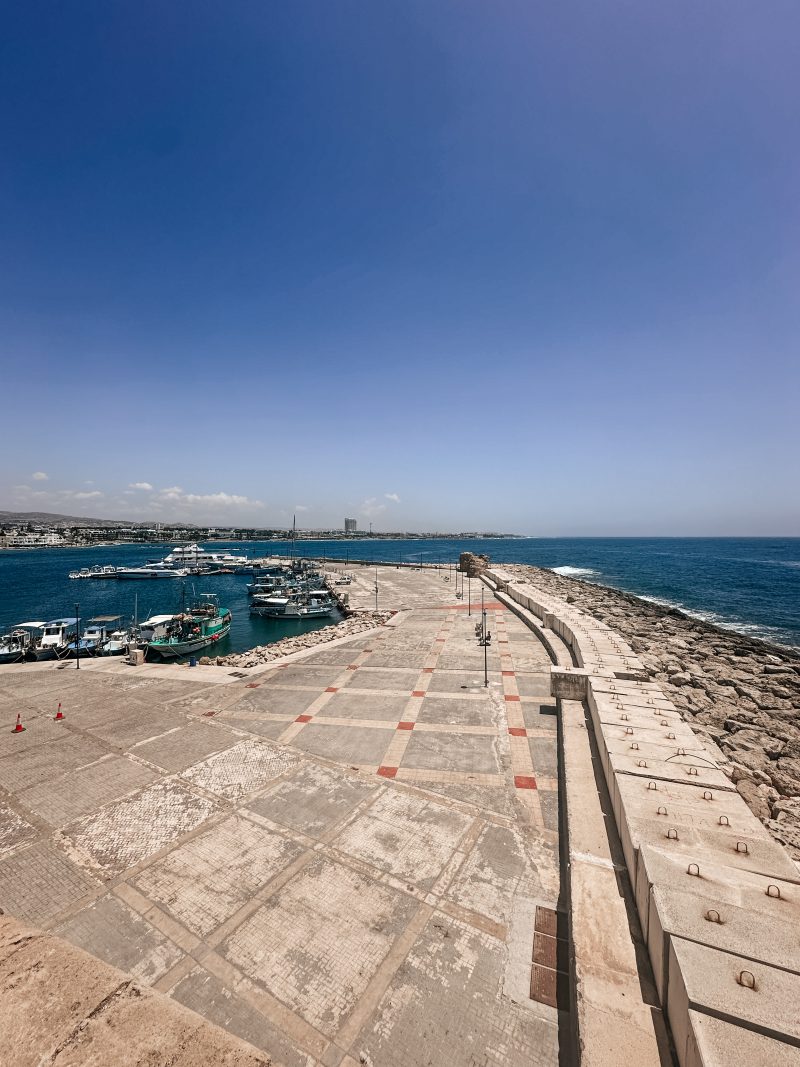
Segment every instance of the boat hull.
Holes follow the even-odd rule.
[[[230,631],[230,621],[229,621],[213,633],[186,640],[171,642],[152,642],[147,645],[146,651],[148,656],[152,655],[164,659],[176,659],[212,645],[218,644]]]

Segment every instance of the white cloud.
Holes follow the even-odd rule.
[[[359,510],[361,514],[369,518],[374,517],[386,511],[387,505],[382,503],[378,503],[377,498],[373,497],[363,501]]]
[[[386,499],[396,503],[400,503],[400,496],[396,493],[385,493],[384,496]]]
[[[41,471],[37,471],[32,474],[32,479],[36,481],[44,481],[48,480],[48,474]]]
[[[95,499],[104,496],[104,493],[98,490],[92,491],[82,491],[72,494],[75,500]]]
[[[311,510],[309,506],[300,504],[296,504],[294,510],[297,512],[305,512]]]
[[[150,491],[154,488],[150,483],[142,481],[142,482],[129,483],[129,489],[136,490]]]

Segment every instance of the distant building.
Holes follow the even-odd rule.
[[[353,518],[344,518],[344,530],[346,534],[355,533],[357,532],[357,519]]]

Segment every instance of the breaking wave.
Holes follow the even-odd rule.
[[[553,572],[563,576],[574,577],[584,577],[597,574],[596,570],[590,568],[586,568],[570,566],[567,565],[550,568]]]

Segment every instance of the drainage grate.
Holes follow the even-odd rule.
[[[235,671],[233,672],[229,672],[229,676],[239,678],[247,677],[247,673],[240,671]]]
[[[565,918],[553,909],[537,905],[534,926],[530,994],[531,999],[561,1010],[569,1010],[568,948],[564,933]]]

